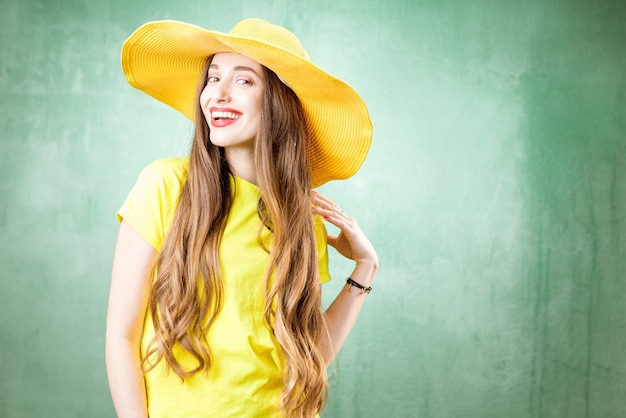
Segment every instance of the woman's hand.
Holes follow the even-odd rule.
[[[337,236],[328,235],[328,243],[336,249],[343,256],[356,261],[357,264],[368,264],[377,269],[378,263],[378,257],[374,248],[371,243],[360,228],[356,220],[343,212],[338,205],[329,199],[314,191],[310,194],[313,205],[313,213],[320,215],[326,220],[340,229],[340,234]]]
[[[374,248],[357,223],[355,219],[345,214],[337,204],[316,192],[311,192],[311,199],[314,213],[322,216],[325,220],[339,228],[340,232],[338,236],[328,236],[328,243],[344,256],[356,261],[356,265],[350,277],[354,281],[364,287],[369,287],[378,268],[378,257]],[[324,356],[328,366],[340,349],[353,326],[357,318],[365,299],[366,292],[351,291],[353,286],[346,284],[324,313],[324,320],[327,327],[328,340],[323,342]]]

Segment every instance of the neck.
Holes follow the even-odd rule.
[[[253,151],[248,149],[226,148],[225,155],[233,174],[238,177],[243,179],[253,184],[257,185],[256,166]]]

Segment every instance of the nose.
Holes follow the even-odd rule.
[[[230,98],[230,91],[228,83],[222,81],[214,85],[213,91],[211,97],[214,102],[219,103],[227,102]]]

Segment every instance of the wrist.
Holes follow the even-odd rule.
[[[368,258],[360,259],[355,260],[356,264],[356,268],[359,268],[371,270],[374,272],[376,272],[378,268],[378,258],[377,256],[373,256]]]
[[[352,279],[367,287],[371,284],[376,273],[378,268],[378,260],[363,260],[361,261],[357,261],[356,265],[351,276]]]

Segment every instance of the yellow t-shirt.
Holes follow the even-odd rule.
[[[182,382],[174,372],[168,371],[163,361],[145,376],[150,418],[181,417],[275,417],[283,384],[282,376],[284,359],[280,346],[264,321],[265,294],[264,289],[264,278],[269,256],[258,244],[259,218],[257,211],[258,186],[236,177],[232,177],[235,193],[232,209],[224,233],[220,250],[220,259],[224,290],[223,308],[208,332],[207,337],[214,361],[208,374],[199,373]],[[157,160],[144,169],[117,215],[119,221],[124,219],[144,237],[149,244],[159,252],[175,211],[179,195],[187,177],[188,157]],[[323,221],[315,216],[315,226],[321,283],[329,280],[326,232]],[[154,333],[151,316],[147,312],[142,340],[142,356]],[[192,357],[185,351],[175,346],[175,357],[185,365],[195,365]],[[264,242],[271,242],[271,233],[265,228]]]

